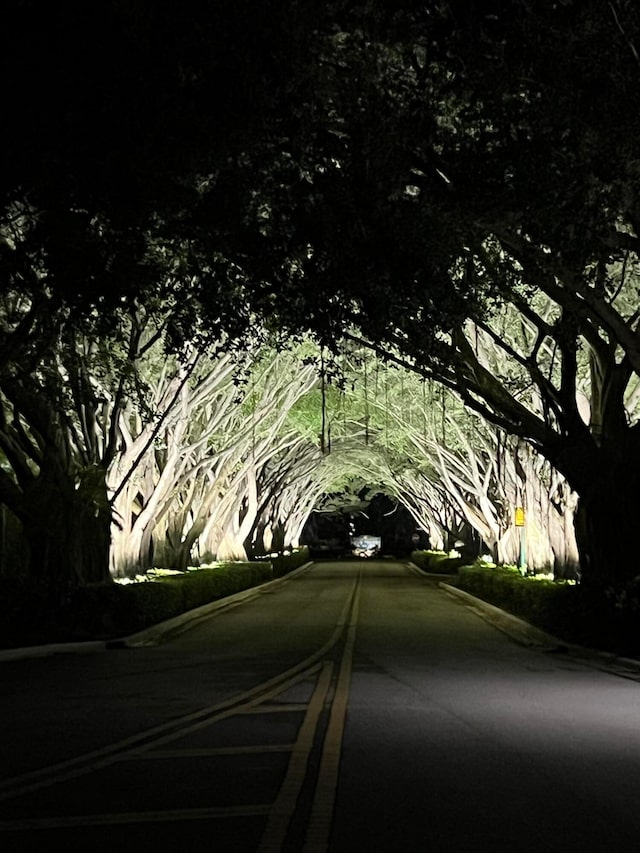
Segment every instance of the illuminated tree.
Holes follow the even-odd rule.
[[[4,105],[8,125],[21,131],[3,135],[0,177],[0,274],[4,291],[0,368],[6,425],[3,449],[15,476],[3,477],[5,502],[17,507],[37,453],[64,445],[65,417],[57,361],[71,362],[68,329],[79,330],[99,348],[123,316],[140,308],[165,319],[169,344],[176,353],[213,341],[237,344],[263,326],[283,336],[309,329],[328,347],[349,333],[460,394],[466,405],[543,456],[579,496],[577,526],[584,580],[598,585],[623,581],[634,573],[634,546],[623,527],[639,509],[640,449],[635,411],[640,363],[637,305],[638,253],[639,13],[631,2],[451,2],[426,4],[380,2],[263,4],[221,2],[212,10],[189,1],[179,14],[150,2],[101,4],[99,25],[80,2],[40,9],[28,0],[12,0],[5,11],[1,47],[9,85]],[[102,501],[104,464],[100,460],[100,488],[65,472],[61,516],[50,525],[45,507],[33,512],[32,526],[48,529],[74,517],[75,482]],[[501,334],[505,311],[522,316],[524,332]],[[33,507],[60,474],[43,470]]]
[[[179,394],[157,430],[153,418],[128,418],[136,426],[137,434],[126,433],[125,448],[108,474],[112,490],[118,493],[112,551],[113,570],[118,574],[136,573],[152,565],[183,569],[192,563],[217,558],[246,558],[245,543],[255,527],[262,505],[269,502],[288,474],[287,461],[300,436],[282,429],[290,406],[318,380],[311,365],[301,368],[296,353],[262,352],[241,359],[225,353],[217,358],[200,358],[188,382],[179,384]],[[160,372],[155,379],[157,400],[175,397],[173,389],[186,367]],[[134,470],[120,489],[117,481],[134,466]]]
[[[61,584],[108,580],[108,547],[111,518],[105,477],[130,426],[124,419],[138,391],[136,373],[142,344],[136,324],[154,325],[172,355],[204,350],[208,346],[242,347],[242,338],[256,338],[260,329],[245,297],[246,276],[229,254],[232,222],[243,153],[261,138],[268,113],[286,89],[291,61],[305,54],[296,35],[305,34],[306,13],[302,9],[282,14],[276,27],[266,5],[247,14],[243,4],[224,2],[208,9],[188,0],[179,13],[151,2],[106,2],[90,14],[81,2],[45,7],[27,0],[10,0],[4,10],[0,57],[11,80],[3,111],[11,132],[2,135],[0,165],[0,448],[3,453],[0,498],[19,520],[32,551],[24,571]],[[167,411],[135,400],[133,416],[153,423],[141,445]],[[127,529],[131,522],[124,511],[119,522]],[[169,404],[173,391],[156,403]]]
[[[105,473],[118,452],[119,426],[129,395],[136,394],[135,362],[145,345],[140,317],[123,311],[118,330],[106,338],[98,334],[92,317],[81,326],[70,323],[64,312],[47,317],[44,313],[35,318],[34,303],[14,292],[2,297],[1,332],[7,350],[0,378],[0,443],[8,464],[0,472],[0,498],[19,521],[29,549],[24,573],[51,583],[78,583],[99,582],[107,579],[111,515]],[[40,348],[46,339],[46,351]]]
[[[520,535],[514,523],[514,508],[521,505],[527,508],[527,563],[532,570],[555,569],[558,575],[575,575],[577,560],[573,523],[575,499],[562,476],[525,444],[507,436],[464,408],[458,397],[423,381],[413,373],[371,361],[370,373],[379,374],[378,389],[368,401],[371,453],[381,456],[387,469],[384,479],[387,489],[410,509],[419,525],[428,530],[433,547],[450,547],[458,539],[469,539],[468,532],[471,528],[499,562],[518,563],[520,555]],[[349,396],[364,395],[363,385],[356,385]]]
[[[235,409],[237,390],[232,380],[240,367],[228,356],[210,362],[194,354],[186,365],[165,362],[150,375],[148,383],[151,392],[147,410],[143,411],[132,401],[121,422],[122,446],[107,475],[115,516],[111,551],[112,571],[118,575],[141,571],[153,563],[183,568],[187,563],[192,545],[203,522],[198,512],[209,478],[207,469],[216,467],[209,446],[212,434],[230,424]],[[163,523],[164,535],[153,534]],[[202,477],[197,481],[194,474],[202,471]],[[192,374],[191,381],[185,381],[187,372]]]
[[[253,269],[288,301],[279,318],[312,326],[326,343],[355,327],[363,340],[392,359],[400,353],[417,371],[460,393],[465,404],[508,433],[528,443],[560,472],[580,498],[575,521],[584,581],[594,584],[618,583],[634,575],[634,543],[624,530],[629,513],[639,510],[640,448],[633,406],[640,367],[637,302],[638,227],[637,179],[639,15],[632,3],[544,3],[535,6],[516,0],[508,4],[454,2],[385,12],[376,4],[357,5],[314,43],[318,84],[305,112],[302,96],[295,106],[304,118],[270,161],[279,178],[270,177],[253,209],[263,211],[253,224],[256,237],[286,253],[291,261],[265,271],[266,252]],[[488,367],[475,343],[479,335],[493,340],[507,374]],[[519,313],[525,328],[523,335],[502,337],[502,310]],[[274,200],[273,185],[287,188],[286,205]]]
[[[267,351],[253,367],[247,401],[244,406],[245,428],[239,434],[241,441],[237,442],[223,481],[224,488],[219,504],[214,504],[205,530],[202,535],[201,546],[206,552],[228,557],[245,557],[247,553],[263,553],[263,544],[256,536],[256,530],[261,524],[264,533],[266,508],[276,500],[278,492],[288,479],[297,454],[306,446],[297,432],[288,428],[286,422],[289,410],[318,380],[312,365],[301,366],[299,361],[300,353],[276,353]],[[291,544],[284,531],[278,549]],[[284,526],[286,519],[272,519],[272,535],[276,524]]]

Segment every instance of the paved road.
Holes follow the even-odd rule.
[[[321,852],[412,851],[631,852],[640,849],[640,687],[635,670],[607,671],[607,666],[545,647],[522,647],[470,610],[466,603],[404,564],[383,561],[320,563],[212,617],[178,629],[158,645],[74,653],[0,663],[0,776],[0,850],[43,851],[59,843],[69,851],[122,849]]]

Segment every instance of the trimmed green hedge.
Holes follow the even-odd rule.
[[[193,609],[284,575],[308,561],[308,549],[260,561],[228,563],[213,567],[190,570],[181,574],[160,576],[148,581],[129,584],[109,583],[70,590],[25,580],[3,582],[1,589],[3,618],[0,622],[0,647],[9,648],[46,643],[111,639],[128,635]]]
[[[640,614],[636,608],[621,606],[620,599],[609,590],[597,589],[550,580],[522,576],[516,568],[504,567],[490,567],[480,564],[460,566],[454,585],[529,622],[565,641],[624,655],[635,656],[640,654]]]
[[[515,614],[539,624],[546,620],[555,625],[557,621],[556,610],[566,610],[575,594],[576,587],[547,580],[539,580],[522,576],[518,568],[504,567],[493,567],[475,564],[460,566],[456,586]]]
[[[209,568],[200,568],[188,571],[179,575],[169,575],[160,577],[151,582],[128,585],[124,588],[134,596],[144,620],[149,620],[149,613],[154,617],[147,624],[164,620],[243,590],[256,586],[273,578],[273,570],[270,562],[238,562],[225,564]],[[164,587],[170,590],[170,597],[158,591]]]
[[[445,552],[425,550],[427,551],[413,551],[410,556],[411,561],[421,569],[426,572],[443,574],[456,574],[465,561],[463,557],[451,557]]]
[[[310,560],[310,556],[309,549],[306,545],[300,548],[287,554],[283,554],[276,557],[270,557],[269,559],[273,567],[273,574],[274,578],[281,577],[290,572],[300,567]]]

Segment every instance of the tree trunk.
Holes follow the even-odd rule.
[[[74,478],[55,464],[49,465],[45,461],[38,476],[23,493],[23,511],[19,514],[29,546],[28,574],[33,578],[70,587],[94,583],[110,582],[109,559],[111,515],[108,504],[104,470],[98,466],[91,466]]]
[[[272,533],[271,552],[281,552],[285,546],[285,529],[284,524],[279,521],[272,523]]]
[[[254,524],[253,530],[246,539],[244,543],[245,549],[250,560],[254,559],[259,556],[263,556],[265,553],[264,534],[267,527],[267,522],[261,518]]]
[[[575,522],[582,574],[582,581],[585,585],[601,587],[618,586],[640,575],[636,526],[640,517],[640,455],[636,453],[622,453],[618,451],[613,459],[611,453],[603,454],[599,464],[590,468],[590,485],[588,490],[583,490],[578,503]]]

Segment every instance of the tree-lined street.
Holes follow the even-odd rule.
[[[31,0],[10,0],[0,40],[8,89],[0,165],[0,572],[36,588],[85,586],[147,571],[155,562],[181,568],[210,556],[241,557],[294,547],[313,504],[350,486],[348,464],[334,465],[331,477],[319,461],[331,452],[364,450],[362,468],[374,443],[387,455],[371,459],[365,480],[405,503],[435,544],[473,534],[502,563],[519,551],[512,511],[526,506],[532,528],[531,565],[619,597],[636,596],[636,547],[625,520],[638,512],[640,469],[638,127],[640,16],[631,0],[546,2],[389,4],[376,0],[298,4],[189,3],[177,10],[140,0],[131,7],[108,0],[93,17],[78,0],[45,10]],[[424,394],[408,379],[399,395],[386,379],[390,364],[430,387]],[[330,385],[344,393],[358,389],[360,414],[334,407]],[[317,398],[317,424],[299,415]]]
[[[401,0],[180,3],[5,0],[0,38],[6,132],[0,135],[0,701],[0,844],[2,850],[171,848],[180,850],[321,851],[635,851],[640,843],[639,667],[544,640],[519,641],[462,596],[471,590],[569,639],[632,655],[640,648],[640,579],[633,522],[640,512],[640,6],[630,0],[452,0],[418,4]],[[313,554],[348,554],[356,534],[381,535],[385,549],[371,561],[319,561],[288,573]],[[170,615],[179,621],[136,642],[104,639],[158,623]],[[418,569],[458,572],[458,597]],[[34,644],[71,640],[85,644],[55,651]],[[193,622],[183,612],[199,605],[208,611]]]
[[[59,842],[69,849],[149,846],[198,851],[217,846],[223,850],[392,851],[515,849],[525,851],[636,850],[639,831],[640,744],[637,731],[640,674],[630,667],[610,670],[603,658],[586,659],[551,645],[520,646],[430,579],[401,562],[376,561],[319,562],[194,624],[187,623],[159,644],[2,661],[0,715],[3,731],[0,829],[3,850],[40,850]]]

